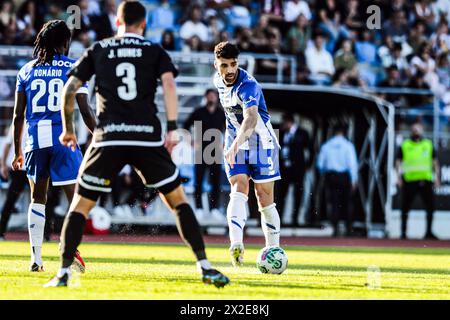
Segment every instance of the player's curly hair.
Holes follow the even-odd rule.
[[[60,20],[51,20],[44,24],[42,28],[38,34],[36,39],[34,43],[35,47],[34,46],[33,56],[37,58],[37,60],[34,65],[37,66],[51,63],[53,61],[54,55],[58,53],[57,49],[64,46],[71,38],[71,32],[67,25],[64,21]]]
[[[218,58],[233,59],[237,59],[240,53],[240,52],[237,46],[228,42],[221,42],[215,46],[214,51],[215,57]]]

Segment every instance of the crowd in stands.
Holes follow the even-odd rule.
[[[300,84],[317,84],[344,87],[352,86],[363,87],[383,86],[392,88],[405,87],[429,89],[450,109],[450,65],[449,61],[450,39],[449,29],[450,15],[450,0],[444,0],[178,0],[141,0],[148,9],[148,19],[146,37],[170,51],[193,52],[211,51],[216,43],[226,40],[237,43],[242,52],[294,55],[297,60],[296,81]],[[70,4],[77,4],[81,10],[81,28],[74,30],[72,52],[76,55],[93,42],[113,35],[116,31],[115,12],[119,1],[113,0],[98,1],[94,0],[63,1],[47,0],[0,0],[0,45],[32,45],[37,32],[45,21],[53,19],[67,19],[70,14],[66,9]],[[421,96],[403,96],[385,93],[384,97],[398,105],[417,107],[429,104],[428,98]],[[278,66],[275,60],[262,59],[257,62],[257,74],[275,74]],[[374,12],[366,9],[372,5],[378,6],[380,17],[373,17]],[[378,21],[379,25],[373,25],[373,21]],[[287,64],[284,72],[289,72]]]

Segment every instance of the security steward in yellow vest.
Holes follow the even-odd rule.
[[[431,140],[423,138],[423,127],[419,124],[414,124],[411,128],[411,138],[405,140],[401,145],[396,163],[396,167],[399,178],[397,184],[402,190],[401,238],[406,240],[406,230],[408,213],[416,195],[420,195],[425,206],[427,214],[425,239],[437,239],[432,232],[432,224],[434,208],[434,202],[433,179],[434,177],[434,187],[440,186],[440,178],[439,164]]]

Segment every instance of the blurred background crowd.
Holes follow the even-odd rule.
[[[450,36],[449,32],[450,10],[450,1],[442,0],[293,0],[143,0],[149,9],[146,37],[160,44],[169,51],[195,52],[210,51],[217,42],[225,40],[236,42],[242,52],[296,55],[297,63],[296,82],[302,84],[321,84],[337,86],[368,86],[428,88],[443,97],[450,84],[449,61]],[[70,13],[65,9],[75,3],[81,10],[81,28],[74,31],[72,50],[78,51],[88,46],[94,41],[112,36],[116,30],[115,13],[118,0],[97,1],[93,0],[65,1],[46,0],[1,0],[0,5],[0,45],[31,45],[42,24],[51,19],[67,19]],[[378,5],[380,15],[376,29],[370,30],[367,24],[373,12],[367,13],[369,5]],[[263,60],[257,65],[259,74],[275,72],[277,67],[272,60]],[[402,102],[399,96],[387,96],[397,104],[423,105],[427,102],[414,97]]]

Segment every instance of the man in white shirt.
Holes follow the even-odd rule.
[[[300,14],[302,14],[306,17],[307,21],[311,19],[311,12],[307,2],[302,0],[292,0],[287,2],[285,5],[284,12],[284,17],[285,21],[290,22],[294,22]]]
[[[330,84],[332,75],[334,74],[335,70],[332,57],[330,53],[325,49],[324,42],[324,38],[322,33],[316,33],[314,40],[314,45],[308,47],[305,52],[306,62],[308,68],[311,73],[309,78],[316,84],[323,85]]]
[[[201,6],[195,5],[192,9],[190,16],[190,20],[186,21],[181,27],[180,32],[180,36],[185,42],[195,36],[198,36],[202,42],[206,42],[208,39],[208,29],[206,25],[201,21],[201,14],[202,16]]]
[[[317,167],[320,173],[325,176],[325,181],[327,208],[329,203],[332,209],[331,216],[331,221],[334,227],[333,236],[337,237],[338,233],[337,227],[340,217],[346,216],[347,224],[346,236],[351,235],[353,220],[353,216],[349,207],[352,190],[356,189],[358,177],[358,162],[354,145],[348,140],[344,136],[346,130],[343,125],[337,125],[334,129],[334,136],[322,145],[317,162]]]

